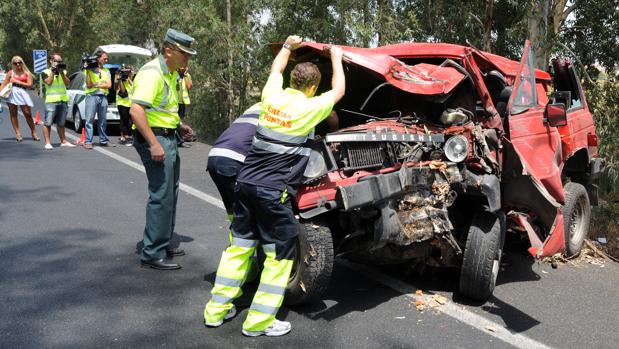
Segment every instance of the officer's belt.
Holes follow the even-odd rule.
[[[151,127],[151,129],[155,136],[161,136],[165,137],[174,136],[176,131],[176,128],[169,128]],[[135,131],[134,129],[134,137],[137,142],[141,143],[145,143],[146,141],[145,139],[140,132],[136,129]]]

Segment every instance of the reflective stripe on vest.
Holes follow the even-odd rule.
[[[229,158],[240,162],[244,162],[246,157],[246,156],[233,150],[224,148],[212,148],[208,155],[209,157],[213,156],[214,157],[216,156]]]
[[[258,138],[254,137],[252,143],[253,146],[259,149],[265,150],[273,153],[282,154],[296,155],[305,156],[309,156],[312,149],[301,146],[294,147],[286,146],[265,141],[257,139]]]
[[[260,134],[274,140],[288,143],[303,144],[309,139],[309,135],[303,136],[298,136],[281,133],[259,125],[257,128],[256,133]]]
[[[254,125],[258,125],[258,118],[246,117],[239,117],[232,122],[235,123],[246,123]]]

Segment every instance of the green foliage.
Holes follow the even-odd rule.
[[[76,0],[16,0],[0,2],[0,63],[6,64],[13,55],[21,55],[31,67],[32,49],[60,50],[72,71],[76,69],[82,52],[92,52],[97,46],[112,43],[134,44],[157,51],[166,29],[172,27],[185,31],[198,40],[198,55],[189,63],[195,86],[191,92],[192,104],[188,112],[189,119],[204,140],[212,140],[243,110],[258,100],[273,57],[267,45],[271,42],[281,42],[289,35],[296,34],[313,41],[345,45],[369,47],[407,41],[431,41],[470,44],[480,49],[484,47],[484,31],[489,28],[491,35],[491,52],[519,60],[523,43],[529,32],[530,12],[534,5],[552,9],[558,3],[560,7],[565,2],[558,0],[519,1],[515,0],[465,0],[458,2],[439,0],[208,0],[199,1],[161,0],[96,1]],[[559,29],[558,38],[590,69],[594,63],[601,64],[612,78],[617,70],[619,13],[616,0],[593,0],[589,1],[568,1],[562,12],[569,7],[573,16]],[[602,153],[614,164],[619,153],[614,136],[619,130],[612,116],[617,115],[616,83],[609,82],[604,89],[595,90],[587,88],[588,98],[598,120]],[[494,7],[489,22],[485,15],[490,1]],[[561,46],[554,46],[554,52],[562,52]],[[228,24],[227,4],[231,13]]]
[[[601,180],[600,185],[602,192],[619,192],[616,185],[619,181],[619,118],[616,117],[619,115],[619,82],[615,77],[611,79],[600,81],[593,87],[589,82],[585,86],[587,87],[589,107],[593,113],[596,123],[596,133],[599,138],[599,148],[600,156],[606,159],[607,163],[605,174]]]

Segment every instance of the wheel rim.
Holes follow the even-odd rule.
[[[582,196],[580,196],[577,201],[569,219],[570,219],[569,230],[569,243],[572,245],[576,245],[580,243],[584,238],[586,233],[584,221],[585,217],[585,198]]]
[[[81,125],[81,118],[79,112],[75,112],[77,113],[74,113],[74,118],[73,120],[74,124],[74,128],[76,132],[79,132]]]

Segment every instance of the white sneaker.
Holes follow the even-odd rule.
[[[73,148],[71,147],[75,147],[77,146],[69,142],[64,142],[63,144],[62,142],[60,146],[63,147],[68,147]]]
[[[45,144],[44,148],[47,150],[49,150],[53,149],[53,146],[50,144]]]
[[[269,336],[283,336],[291,331],[291,323],[283,321],[275,320],[269,327],[262,331],[246,331],[244,328],[242,331],[243,335],[253,337],[264,335]]]
[[[214,322],[205,322],[205,326],[210,327],[218,327],[222,325],[224,321],[232,318],[236,315],[236,310],[235,306],[233,306],[224,317],[224,318],[218,321]]]

